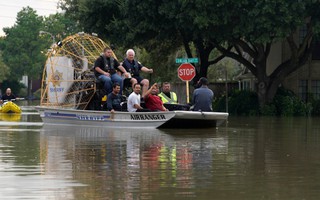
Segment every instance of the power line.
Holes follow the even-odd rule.
[[[32,1],[44,2],[53,3],[57,3],[60,1],[58,0],[29,0]],[[12,2],[12,0],[7,0],[9,2]],[[2,1],[6,1],[6,0],[2,0]]]
[[[15,19],[17,17],[7,16],[1,16],[0,14],[0,18],[11,18]]]
[[[0,5],[0,6],[11,7],[20,8],[25,6],[8,5],[2,4],[0,4]],[[32,9],[39,10],[43,10],[52,11],[56,11],[57,9],[56,10],[52,9],[40,8],[34,8]]]

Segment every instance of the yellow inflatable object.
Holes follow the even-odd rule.
[[[3,103],[1,107],[0,108],[0,112],[3,113],[21,113],[21,108],[14,103],[10,101]]]
[[[101,101],[106,102],[107,100],[107,95],[105,95],[101,100]]]
[[[21,114],[19,113],[0,113],[0,120],[3,121],[20,121],[21,119]]]

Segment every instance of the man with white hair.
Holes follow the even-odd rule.
[[[153,69],[150,69],[142,65],[141,64],[141,63],[134,59],[135,55],[135,53],[133,49],[128,49],[126,53],[126,58],[123,62],[122,65],[125,69],[127,72],[131,74],[131,79],[130,81],[132,85],[132,89],[136,83],[142,84],[143,85],[142,90],[142,96],[145,94],[149,87],[149,80],[144,78],[140,76],[140,71],[142,71],[148,73],[153,73]]]

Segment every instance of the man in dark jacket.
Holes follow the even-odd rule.
[[[117,82],[120,86],[120,94],[122,94],[123,82],[123,81],[122,77],[117,74],[116,70],[122,71],[120,72],[123,73],[127,74],[127,72],[124,67],[120,65],[118,61],[114,58],[113,57],[113,53],[111,49],[107,47],[107,48],[104,49],[104,53],[95,61],[94,68],[94,72],[97,79],[101,80],[104,84],[104,88],[108,94],[112,92],[112,84]]]
[[[16,99],[16,96],[13,94],[12,93],[11,88],[7,88],[6,91],[7,92],[3,95],[2,95],[1,99],[1,103],[3,103],[5,101],[11,101],[12,99]]]
[[[192,110],[194,111],[198,111],[209,112],[214,110],[212,110],[212,106],[213,98],[214,94],[212,90],[208,88],[208,84],[209,84],[208,80],[205,78],[203,77],[199,79],[198,83],[200,86],[198,89],[194,90],[193,95],[193,106]]]
[[[113,84],[113,90],[109,95],[108,93],[106,105],[107,106],[107,110],[112,112],[113,113],[115,111],[122,111],[122,107],[123,97],[119,94],[120,90],[120,85],[118,83],[114,83],[116,84]]]
[[[129,74],[130,72],[131,77],[130,81],[132,85],[132,89],[136,83],[138,83],[142,85],[142,95],[144,95],[148,89],[149,87],[149,80],[144,78],[140,76],[140,71],[142,71],[146,73],[153,73],[153,69],[150,69],[144,66],[139,62],[135,59],[135,53],[133,49],[128,49],[126,53],[126,58],[123,62],[122,64],[125,69]]]

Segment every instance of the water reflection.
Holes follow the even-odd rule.
[[[39,116],[30,109],[26,109],[21,115],[20,120],[0,119],[0,199],[126,199],[285,199],[319,199],[320,179],[319,173],[320,127],[319,118],[234,117],[230,117],[226,126],[217,129],[187,130],[123,129],[89,128],[78,126],[53,126],[43,125]]]
[[[85,196],[91,199],[139,199],[150,198],[157,195],[165,188],[175,187],[184,190],[206,185],[197,174],[202,171],[212,168],[212,162],[214,154],[218,155],[227,153],[227,147],[228,143],[226,137],[212,137],[194,138],[190,137],[186,139],[180,135],[177,137],[167,131],[157,130],[134,129],[130,130],[126,129],[120,130],[115,129],[74,127],[68,126],[51,126],[45,125],[41,132],[40,140],[42,156],[41,160],[44,164],[44,172],[55,172],[61,168],[65,169],[69,168],[73,173],[74,178],[81,183],[88,186],[80,189],[75,188],[75,197],[78,198]],[[177,191],[175,195],[182,196],[195,196],[194,192]],[[72,163],[72,166],[65,165],[65,163]]]

